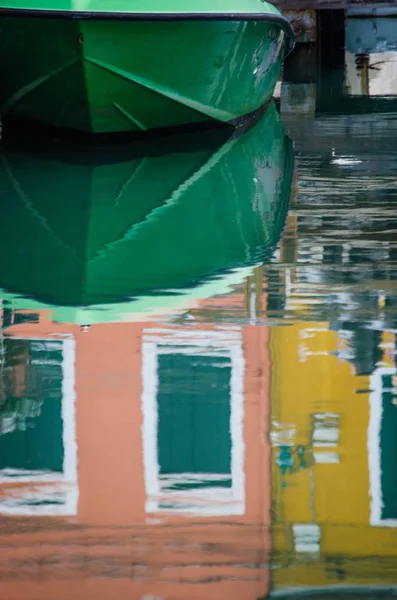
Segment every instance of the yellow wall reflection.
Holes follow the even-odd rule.
[[[397,554],[396,533],[397,520],[380,514],[381,505],[385,508],[385,500],[382,496],[381,472],[391,465],[379,463],[385,434],[380,431],[382,397],[389,407],[395,396],[394,383],[387,380],[394,372],[394,334],[385,332],[381,341],[382,359],[371,376],[356,375],[354,365],[342,356],[349,351],[346,342],[335,332],[330,331],[326,322],[305,322],[273,329],[271,334],[273,447],[272,486],[274,512],[273,544],[276,564],[273,580],[276,587],[320,585],[334,583],[364,583],[395,582],[393,563]],[[394,504],[390,514],[394,515]]]

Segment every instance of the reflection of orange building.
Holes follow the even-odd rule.
[[[18,343],[14,343],[10,346],[3,349],[4,357],[10,368],[8,369],[6,374],[0,374],[0,404],[6,394],[6,388],[15,397],[21,397],[25,395],[27,383],[26,378],[26,368],[29,358],[25,340],[19,340]]]
[[[32,472],[24,481],[0,476],[0,523],[2,534],[0,549],[1,596],[10,600],[141,598],[257,598],[268,590],[267,566],[270,546],[270,452],[268,442],[269,398],[269,363],[266,328],[246,326],[239,328],[205,326],[163,327],[153,323],[92,325],[89,329],[52,324],[49,313],[41,313],[39,322],[14,325],[5,332],[17,339],[63,340],[63,391],[62,400],[64,473],[46,477]],[[178,374],[185,368],[190,396],[197,394],[206,383],[208,395],[213,381],[229,372],[224,388],[227,399],[218,419],[215,440],[227,431],[230,436],[230,455],[210,446],[212,437],[192,450],[197,463],[209,465],[204,474],[197,471],[181,472],[181,455],[186,418],[179,432],[178,418],[170,418],[158,398],[174,398],[173,389],[181,389]],[[57,496],[62,503],[51,511],[43,500]],[[161,474],[160,453],[169,464],[167,474]],[[204,394],[201,421],[208,421]],[[223,460],[222,474],[209,472],[212,463],[216,471]],[[167,431],[172,432],[173,448],[168,444]],[[203,437],[202,424],[194,431]],[[32,507],[28,501],[33,495],[37,503]]]

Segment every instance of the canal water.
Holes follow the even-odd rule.
[[[394,36],[382,19],[349,21],[342,64],[323,65],[313,44],[300,47],[285,69],[274,101],[263,118],[247,131],[205,134],[109,148],[83,148],[64,141],[4,138],[0,150],[0,299],[1,305],[0,370],[0,599],[5,600],[255,600],[259,598],[389,598],[397,593],[397,295],[397,54]]]

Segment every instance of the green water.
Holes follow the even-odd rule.
[[[0,146],[0,292],[2,323],[0,345],[0,597],[5,600],[128,599],[153,600],[282,597],[390,598],[397,594],[397,372],[396,368],[397,178],[397,56],[389,20],[350,20],[342,62],[318,61],[316,46],[299,47],[286,66],[278,96],[263,118],[245,132],[208,132],[111,147],[82,147],[65,141],[7,136]]]

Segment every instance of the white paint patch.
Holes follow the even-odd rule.
[[[338,464],[340,461],[338,454],[335,452],[315,452],[313,453],[314,459],[316,464]]]
[[[315,524],[293,524],[294,543],[296,552],[310,554],[317,554],[320,550],[320,527]]]

